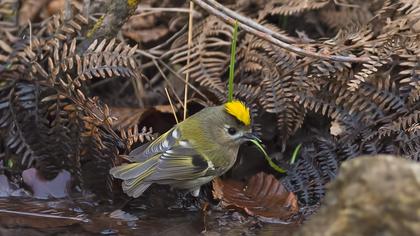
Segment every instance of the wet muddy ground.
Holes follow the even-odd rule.
[[[33,236],[44,235],[176,235],[244,235],[289,235],[298,228],[294,225],[276,224],[267,224],[254,217],[247,216],[243,213],[233,210],[222,210],[214,206],[205,212],[197,208],[190,209],[171,207],[165,209],[161,207],[151,208],[150,206],[142,205],[125,210],[118,209],[114,206],[102,204],[93,201],[80,199],[68,200],[36,200],[28,198],[15,198],[0,198],[0,236],[29,235]]]

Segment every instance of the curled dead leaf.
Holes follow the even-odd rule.
[[[27,0],[23,1],[22,5],[19,11],[19,20],[18,18],[19,25],[24,25],[26,24],[35,17],[42,8],[44,6],[50,1],[48,0]]]
[[[157,26],[153,28],[149,29],[129,30],[124,30],[123,33],[124,36],[129,38],[137,42],[150,43],[148,42],[156,41],[168,34],[169,30],[166,26],[160,25],[162,26]]]
[[[223,207],[236,207],[242,209],[251,216],[258,216],[262,221],[277,222],[286,222],[290,220],[292,216],[296,215],[299,211],[296,194],[287,191],[283,185],[272,175],[261,172],[251,177],[247,184],[234,180],[222,180],[219,178],[213,179],[213,195],[216,199],[220,199]]]
[[[145,13],[145,14],[140,13],[136,15],[130,17],[123,27],[122,32],[124,36],[133,40],[137,42],[147,43],[159,40],[169,33],[169,29],[167,25],[162,24],[158,24],[159,19],[162,19],[163,17],[162,13],[157,12],[149,14]]]

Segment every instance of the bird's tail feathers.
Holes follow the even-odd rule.
[[[110,169],[110,174],[119,179],[126,180],[135,178],[139,177],[150,170],[150,169],[155,167],[157,163],[157,157],[153,157],[143,162],[136,162],[132,163],[124,164],[120,166],[114,167]]]
[[[123,191],[128,195],[134,197],[138,197],[150,186],[152,182],[146,182],[147,178],[155,171],[157,163],[157,158],[151,158],[144,162],[140,162],[125,164],[110,169],[110,174],[116,178],[124,180],[123,185],[122,183]]]

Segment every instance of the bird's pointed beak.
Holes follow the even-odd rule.
[[[259,142],[262,142],[258,136],[254,133],[245,133],[244,138],[249,141],[250,140],[255,140]]]

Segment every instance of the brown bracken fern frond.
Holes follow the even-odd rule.
[[[136,132],[120,136],[112,129],[113,118],[107,105],[102,103],[98,97],[90,97],[87,85],[93,80],[113,78],[141,79],[134,56],[137,46],[131,47],[115,39],[105,40],[95,40],[84,50],[82,43],[77,37],[82,35],[82,28],[86,26],[87,20],[81,15],[76,14],[73,18],[64,20],[63,16],[56,15],[39,27],[39,32],[24,42],[16,43],[10,52],[8,64],[0,69],[0,76],[2,77],[0,105],[0,136],[7,153],[14,153],[9,158],[23,170],[34,166],[45,179],[52,179],[63,169],[69,170],[73,177],[73,189],[94,191],[100,196],[108,196],[113,187],[108,171],[114,164],[119,154],[118,148],[123,148],[143,138],[151,139],[149,134]]]
[[[297,192],[301,202],[307,205],[317,205],[325,191],[324,184],[334,178],[340,163],[363,154],[391,153],[419,161],[418,114],[420,107],[420,45],[419,36],[420,2],[415,0],[376,0],[370,1],[354,0],[326,1],[320,0],[308,1],[286,0],[253,1],[249,5],[223,7],[211,0],[196,2],[214,16],[206,16],[198,23],[193,36],[194,48],[191,52],[192,66],[185,67],[185,36],[178,37],[170,48],[171,64],[180,71],[191,70],[196,85],[214,95],[218,102],[224,101],[226,94],[227,63],[231,29],[226,23],[238,19],[243,28],[239,37],[235,77],[236,96],[253,104],[254,123],[259,133],[275,146],[281,146],[280,151],[286,157],[294,147],[291,143],[296,143],[302,133],[308,132],[308,126],[318,125],[313,129],[320,131],[333,121],[341,125],[341,132],[334,134],[312,133],[312,142],[303,145],[301,160],[289,169],[290,174],[284,180],[293,191]],[[278,45],[274,39],[284,42],[308,52],[314,52],[327,56],[323,57],[310,56]],[[356,61],[334,60],[329,55],[364,59]],[[276,131],[264,129],[271,124],[277,127]]]

